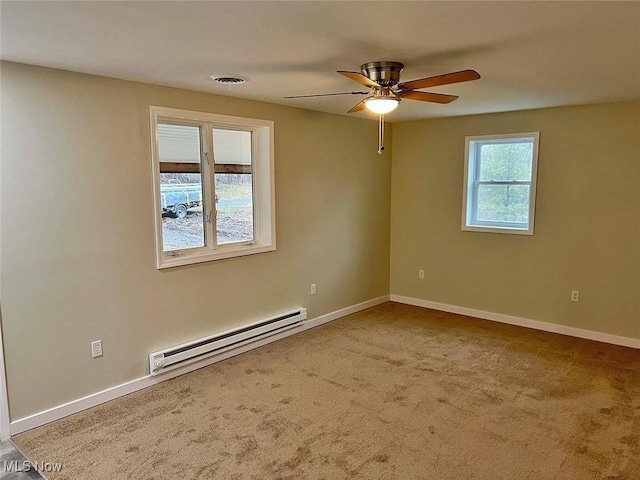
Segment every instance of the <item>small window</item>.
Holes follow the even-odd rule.
[[[538,148],[539,132],[528,133],[466,137],[462,230],[533,235]]]
[[[150,107],[153,171],[155,199],[157,267],[164,268],[271,251],[275,250],[275,234],[273,172],[273,122],[157,107]]]

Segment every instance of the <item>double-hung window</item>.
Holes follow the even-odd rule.
[[[152,163],[154,183],[154,207],[156,222],[156,242],[157,268],[164,268],[258,253],[275,250],[273,122],[269,121],[181,110],[151,106],[150,111]]]
[[[535,199],[539,132],[466,137],[462,230],[533,235],[534,225]]]

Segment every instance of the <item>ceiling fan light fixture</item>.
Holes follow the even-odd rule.
[[[395,98],[371,98],[365,101],[366,108],[372,112],[381,115],[389,113],[397,108],[400,100]]]

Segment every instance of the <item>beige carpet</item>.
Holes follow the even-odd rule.
[[[600,479],[640,480],[640,351],[633,350],[392,303],[387,303],[139,392],[20,435],[13,439],[32,461],[63,462],[62,474],[50,474],[50,480],[239,479],[508,479],[565,480]]]

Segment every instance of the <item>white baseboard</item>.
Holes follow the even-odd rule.
[[[292,335],[357,312],[389,301],[390,295],[385,295],[305,321],[301,327],[279,333],[255,342],[243,346],[239,348],[199,362],[193,363],[157,376],[148,375],[69,402],[14,421],[10,425],[11,435],[15,435],[87,409],[156,384],[240,354]]]
[[[346,308],[312,319],[306,321],[304,330],[318,326],[351,314],[376,306],[389,301],[390,299],[390,295],[384,295]]]
[[[391,293],[390,300],[396,302],[442,311],[519,326],[576,337],[586,339],[633,348],[640,349],[640,339],[626,337],[578,328],[545,322],[475,309],[397,295]]]

